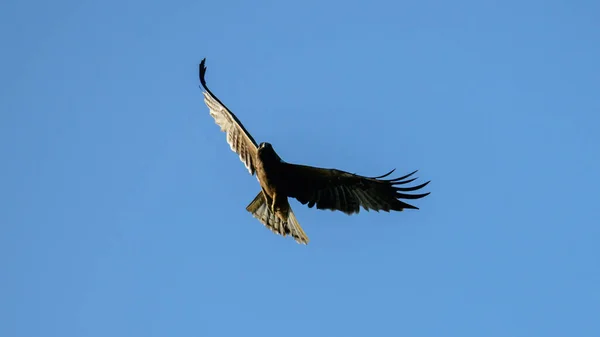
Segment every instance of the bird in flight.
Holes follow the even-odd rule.
[[[208,88],[205,81],[206,67],[204,58],[199,65],[199,78],[204,91],[204,101],[216,123],[226,135],[227,141],[233,151],[237,153],[251,175],[255,174],[262,189],[245,209],[273,232],[282,236],[291,235],[299,244],[308,244],[309,240],[294,214],[288,201],[289,196],[310,208],[324,209],[341,211],[349,215],[359,213],[360,209],[390,212],[418,208],[401,200],[421,199],[430,193],[416,194],[405,193],[419,190],[427,185],[429,181],[416,186],[401,187],[417,179],[411,177],[416,171],[398,178],[390,179],[383,179],[391,174],[394,170],[377,177],[366,177],[335,169],[329,169],[289,163],[281,159],[270,143],[264,142],[258,144],[231,110],[226,107]]]

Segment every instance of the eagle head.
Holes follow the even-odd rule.
[[[281,158],[278,155],[275,151],[270,143],[266,142],[263,142],[259,144],[258,149],[258,156],[264,161],[273,161],[282,162]]]
[[[272,145],[270,143],[266,142],[261,142],[258,147],[258,151],[261,152],[265,150],[265,149],[269,149],[272,150]]]

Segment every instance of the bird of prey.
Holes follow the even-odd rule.
[[[231,110],[226,107],[208,88],[205,81],[206,67],[204,58],[199,65],[199,78],[204,91],[204,101],[216,123],[226,134],[227,141],[233,151],[237,153],[251,175],[255,175],[262,189],[246,208],[252,215],[273,232],[282,236],[291,235],[298,243],[307,244],[309,240],[294,214],[288,201],[288,196],[311,208],[324,209],[341,211],[349,215],[360,212],[360,207],[366,210],[401,211],[405,209],[419,209],[399,199],[421,199],[430,193],[416,194],[405,193],[419,190],[427,185],[429,181],[416,186],[400,187],[417,179],[411,177],[416,171],[398,178],[390,179],[383,179],[391,174],[394,170],[377,177],[366,177],[335,169],[329,169],[289,163],[281,159],[270,143],[264,142],[258,144]]]

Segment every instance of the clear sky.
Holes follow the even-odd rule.
[[[0,158],[0,337],[254,336],[579,337],[600,336],[600,22],[598,1],[138,1],[6,1],[0,5]],[[429,197],[414,202],[421,210],[393,214],[361,212],[358,217],[307,208],[292,199],[292,207],[312,242],[306,247],[271,233],[244,209],[260,188],[231,150],[203,102],[197,75],[198,62],[206,56],[208,85],[239,117],[257,141],[270,141],[285,161],[334,168],[374,176],[396,167],[403,174],[419,168],[420,181],[431,180]]]

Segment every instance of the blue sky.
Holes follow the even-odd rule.
[[[0,335],[9,337],[158,336],[499,336],[600,336],[600,194],[600,95],[600,5],[593,1],[293,1],[7,1],[0,4],[0,77],[0,203]],[[197,76],[197,63],[206,56],[209,86],[239,117],[258,141],[269,141],[286,161],[376,175],[395,167],[401,173],[419,169],[420,179],[430,180],[430,196],[414,203],[422,210],[391,214],[366,212],[356,216],[310,209],[291,201],[297,217],[312,241],[307,247],[272,234],[244,210],[260,188],[230,149],[203,102]]]

